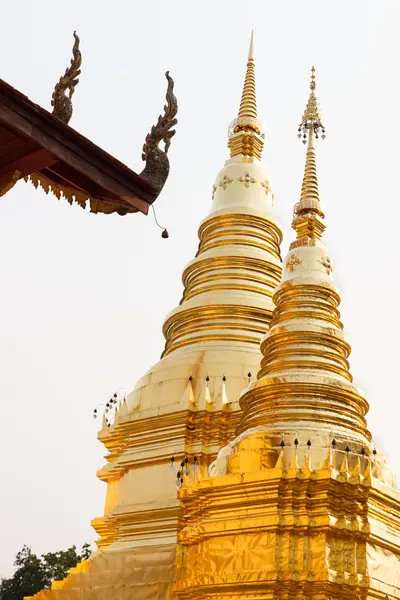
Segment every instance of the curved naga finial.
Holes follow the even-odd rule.
[[[73,34],[75,39],[73,50],[73,57],[71,60],[71,64],[66,70],[64,75],[60,77],[59,81],[56,85],[52,97],[51,104],[54,108],[53,109],[52,114],[67,124],[69,123],[73,111],[71,98],[75,90],[75,87],[79,81],[78,77],[81,72],[80,68],[82,63],[82,57],[79,48],[80,40],[75,30]],[[69,91],[69,95],[66,94],[67,90]]]
[[[168,81],[168,86],[166,94],[166,99],[167,103],[164,107],[164,115],[160,115],[158,119],[157,124],[152,127],[150,132],[146,137],[142,153],[142,160],[146,160],[146,165],[140,175],[151,184],[160,192],[164,185],[168,177],[170,168],[167,154],[171,143],[171,139],[175,134],[175,130],[170,129],[178,123],[176,116],[178,108],[177,100],[173,92],[174,82],[167,71],[165,75]],[[159,148],[159,145],[162,140],[165,144],[164,151]]]

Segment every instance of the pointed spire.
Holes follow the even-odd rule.
[[[284,425],[287,435],[297,435],[300,431],[307,432],[313,422],[320,435],[340,437],[346,434],[350,440],[365,445],[371,436],[367,429],[365,416],[368,410],[368,403],[362,393],[353,385],[348,359],[351,349],[344,337],[340,314],[337,308],[340,303],[340,295],[332,280],[332,268],[327,249],[320,239],[325,227],[319,200],[315,160],[314,140],[323,128],[315,95],[315,75],[313,69],[312,73],[310,98],[299,129],[300,137],[304,136],[308,145],[305,173],[300,201],[295,205],[293,225],[297,235],[285,260],[281,284],[276,288],[273,298],[276,307],[272,317],[269,329],[261,341],[262,361],[256,382],[242,393],[240,403],[243,409],[243,415],[237,433],[259,426],[263,426],[278,433]]]
[[[230,401],[229,400],[226,389],[226,379],[224,376],[223,381],[221,395],[221,400],[222,406],[230,405]]]
[[[212,189],[212,202],[210,214],[202,221],[199,230],[200,244],[195,258],[186,267],[183,273],[184,293],[179,305],[166,318],[163,329],[166,340],[163,358],[177,351],[182,352],[191,351],[192,347],[207,348],[221,343],[222,330],[224,343],[233,344],[242,343],[247,347],[258,347],[260,338],[268,327],[272,310],[271,296],[280,279],[281,271],[281,258],[279,247],[282,238],[280,228],[272,215],[273,195],[267,172],[259,162],[263,143],[262,124],[259,120],[249,116],[237,116],[230,126],[228,145],[231,151],[231,157],[217,176]],[[203,411],[203,386],[195,385],[196,402]],[[230,403],[237,400],[234,382],[232,387],[227,385]],[[249,55],[251,64],[255,61],[252,42]],[[221,258],[224,254],[224,268],[221,268]],[[250,370],[257,369],[256,360]],[[215,382],[211,392],[217,391]],[[255,252],[258,260],[252,258]],[[259,302],[263,295],[265,302]],[[239,289],[241,298],[237,294]]]
[[[351,472],[350,483],[358,483],[360,479],[360,461],[358,457],[356,458],[356,462],[352,471]]]
[[[315,75],[315,69],[313,65],[311,72],[310,94],[306,109],[303,115],[302,121],[298,128],[298,137],[301,138],[304,144],[308,142],[305,168],[300,201],[295,205],[292,226],[295,230],[297,234],[297,238],[290,246],[291,249],[302,245],[312,245],[315,239],[320,239],[325,228],[325,224],[323,222],[324,214],[321,208],[319,197],[316,163],[315,140],[318,136],[319,132],[322,131],[322,137],[325,138],[325,129],[322,123],[320,111],[315,93],[316,86]]]
[[[247,117],[257,119],[256,89],[255,84],[255,73],[254,50],[254,31],[252,31],[247,65],[246,70],[245,80],[239,111],[238,118]]]
[[[254,60],[254,30],[252,30],[251,35],[250,43],[249,48],[248,60]]]
[[[371,471],[372,473],[371,464],[371,460],[369,459],[367,459],[367,465],[363,474],[364,480],[371,480]]]
[[[237,118],[230,124],[228,145],[231,151],[231,157],[242,155],[244,162],[249,162],[248,157],[260,159],[263,146],[263,126],[257,115],[255,76],[254,45],[254,32],[252,32],[251,37],[245,79],[239,110]]]
[[[339,470],[339,473],[343,474],[343,475],[348,473],[348,458],[346,453],[343,458],[343,460]]]

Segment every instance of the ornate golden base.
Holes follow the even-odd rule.
[[[290,600],[298,599],[327,600],[400,598],[400,493],[372,476],[373,461],[366,456],[344,456],[337,467],[338,458],[332,450],[328,451],[324,462],[312,469],[308,453],[300,468],[297,459],[298,450],[293,447],[288,461],[282,449],[273,469],[263,460],[258,470],[232,473],[212,478],[205,478],[192,484],[187,482],[180,492],[184,512],[183,527],[179,535],[180,548],[176,591],[181,600],[217,599],[242,600]],[[243,453],[243,464],[248,463],[249,453],[261,454],[259,432],[238,445],[238,450],[228,461],[237,468]]]

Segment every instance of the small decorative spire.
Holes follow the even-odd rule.
[[[343,460],[339,470],[339,474],[343,476],[346,476],[348,473],[349,468],[348,465],[348,457],[347,453],[346,453],[343,458]]]
[[[253,157],[260,159],[263,146],[264,133],[262,132],[263,126],[257,115],[255,76],[254,45],[254,32],[252,32],[251,37],[245,79],[239,110],[238,116],[230,125],[228,146],[231,152],[231,157],[242,155],[244,162],[248,161],[248,157]]]
[[[366,480],[370,480],[371,478],[371,462],[369,459],[367,462],[367,465],[363,474],[364,479]]]
[[[226,376],[223,376],[222,390],[221,394],[221,398],[222,406],[229,406],[230,404],[226,389]]]
[[[75,30],[73,34],[75,39],[73,50],[73,57],[71,60],[71,64],[66,70],[64,75],[60,77],[59,81],[56,85],[52,97],[51,104],[54,108],[52,114],[65,123],[68,124],[72,116],[73,111],[72,102],[72,98],[75,88],[79,81],[78,77],[81,72],[80,68],[82,63],[82,56],[79,47],[80,40]],[[67,95],[67,91],[69,91],[69,95]]]
[[[213,399],[212,399],[209,387],[209,381],[210,379],[208,375],[206,377],[205,395],[205,399],[206,405],[211,404],[213,403]]]

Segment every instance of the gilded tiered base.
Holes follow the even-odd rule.
[[[180,492],[184,512],[180,537],[180,550],[176,592],[181,600],[220,599],[239,600],[327,600],[400,598],[400,494],[381,480],[384,475],[370,448],[363,449],[364,455],[329,448],[323,461],[316,463],[313,448],[295,446],[273,449],[260,431],[238,442],[237,450],[228,459],[226,475],[202,479],[192,483],[188,480]]]

